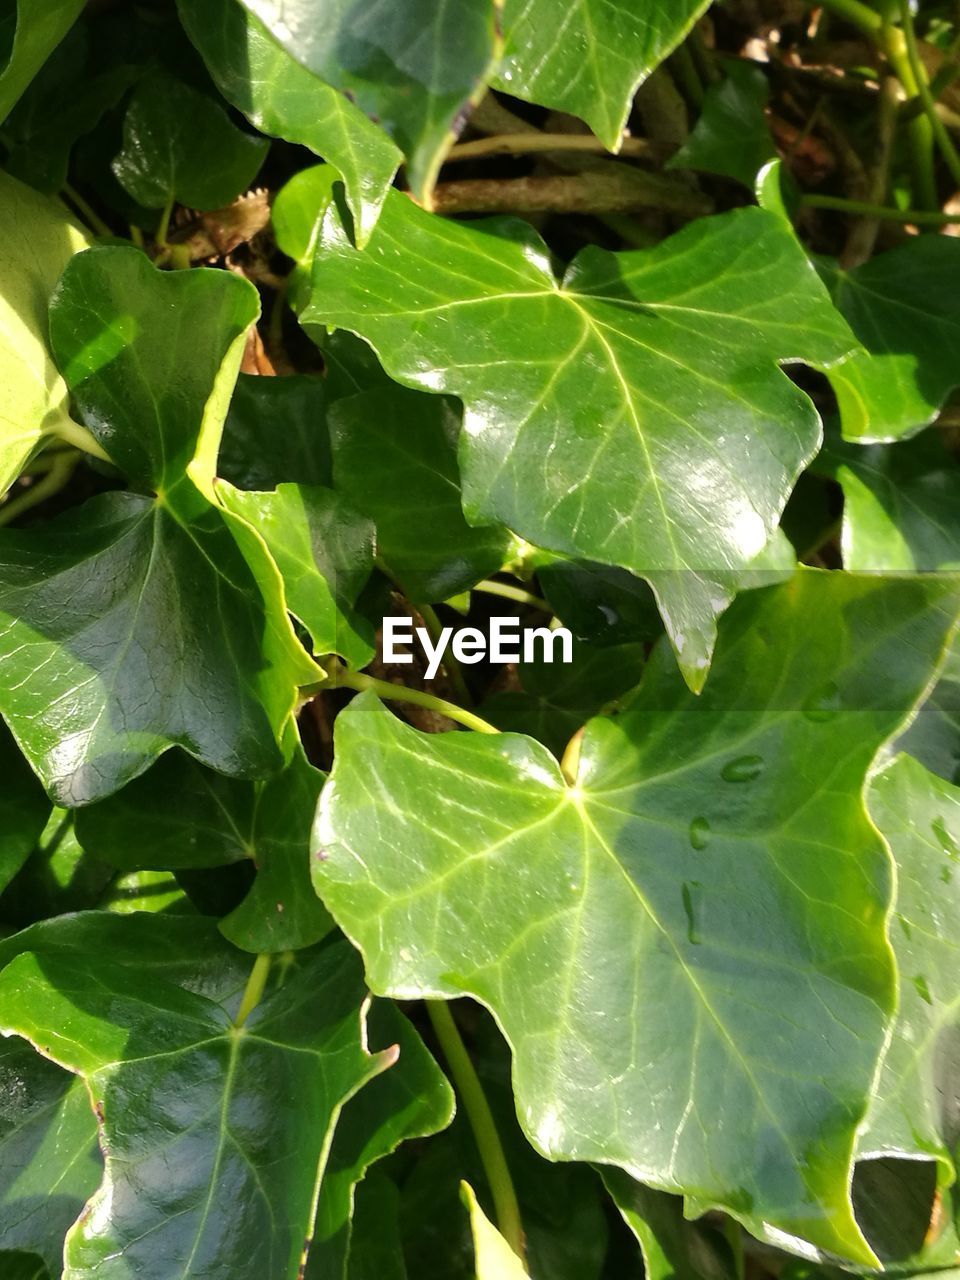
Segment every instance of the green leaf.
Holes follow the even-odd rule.
[[[960,1029],[956,1011],[960,998],[958,926],[960,919],[960,790],[932,774],[910,756],[900,755],[871,781],[868,802],[872,818],[890,845],[897,867],[897,894],[890,932],[900,977],[900,1000],[897,1020],[859,1146],[861,1156],[896,1155],[937,1158],[943,1164],[946,1182],[955,1178],[952,1124],[944,1110],[944,1100],[957,1096],[960,1080],[957,1056]]]
[[[366,1178],[357,1190],[353,1221],[354,1225],[348,1269],[348,1280],[409,1280],[405,1264],[399,1225],[400,1197],[396,1185],[384,1175],[375,1173]]]
[[[309,299],[311,270],[316,242],[324,215],[333,197],[334,185],[341,177],[331,165],[321,164],[296,172],[275,196],[272,208],[272,223],[278,248],[293,260],[296,265],[288,278],[287,297],[294,311],[299,312]]]
[[[506,37],[504,58],[496,83],[501,88],[518,97],[582,117],[610,150],[617,150],[637,87],[682,40],[708,6],[709,0],[675,0],[668,6],[653,0],[635,0],[633,4],[611,5],[602,0],[584,0],[580,4],[559,9],[551,0],[506,0],[504,18]]]
[[[330,931],[330,919],[309,889],[309,828],[324,776],[309,764],[297,744],[286,769],[264,782],[252,784],[211,772],[177,751],[169,753],[145,774],[108,799],[77,812],[77,834],[84,848],[97,858],[125,871],[215,868],[250,859],[257,868],[257,876],[247,898],[221,922],[221,931],[235,945],[252,953],[294,950],[313,944]],[[170,806],[170,796],[177,796],[177,806]]]
[[[374,1001],[368,1018],[370,1047],[397,1045],[400,1051],[396,1066],[371,1082],[345,1108],[336,1131],[319,1200],[314,1240],[305,1280],[344,1280],[347,1274],[353,1279],[355,1245],[363,1243],[353,1219],[355,1196],[366,1181],[368,1169],[409,1140],[435,1134],[449,1125],[454,1113],[454,1092],[411,1024],[391,1002]]]
[[[960,507],[955,499],[960,472],[956,457],[948,451],[940,433],[932,429],[912,440],[892,445],[847,445],[832,441],[827,459],[845,495],[841,544],[845,568],[881,572],[960,569]]]
[[[897,743],[898,747],[914,756],[927,768],[949,782],[960,785],[960,638],[955,638],[939,680],[920,710],[915,721]]]
[[[232,123],[223,107],[213,98],[166,73],[157,72],[141,80],[127,106],[123,129],[123,147],[113,163],[113,172],[126,191],[146,208],[161,208],[173,201],[201,210],[222,209],[250,186],[266,155],[269,143],[242,130]]]
[[[701,114],[689,138],[666,165],[667,169],[692,169],[731,177],[753,191],[759,171],[777,155],[764,111],[769,95],[769,82],[762,70],[749,62],[732,59],[724,62],[725,79],[707,90]]]
[[[32,0],[7,0],[0,25],[0,121],[4,120],[53,50],[64,37],[85,6],[85,0],[45,0],[40,6]]]
[[[465,226],[427,215],[398,193],[389,199],[367,250],[358,252],[331,210],[315,262],[314,295],[303,319],[348,328],[370,341],[390,375],[405,383],[461,396],[466,407],[460,450],[465,510],[472,523],[499,521],[538,547],[630,569],[651,581],[686,677],[695,688],[705,680],[718,617],[736,590],[737,576],[768,543],[796,477],[818,448],[821,427],[813,406],[777,365],[798,358],[825,368],[849,351],[854,343],[788,227],[777,216],[754,208],[699,221],[650,251],[616,254],[585,248],[558,284],[545,245],[527,225],[510,220]]]
[[[264,540],[282,576],[288,610],[310,631],[315,657],[338,653],[351,667],[366,667],[375,653],[374,628],[352,609],[374,566],[374,523],[357,513],[338,493],[317,486],[283,484],[271,492],[246,492],[221,483],[216,490],[225,507],[247,521]]]
[[[522,690],[496,693],[482,704],[478,714],[501,729],[527,733],[545,745],[558,758],[574,733],[603,708],[635,687],[642,676],[644,653],[643,646],[636,643],[600,648],[574,643],[572,663],[567,664],[538,662],[517,664]]]
[[[410,188],[419,201],[428,202],[443,156],[460,131],[469,108],[481,97],[495,68],[498,47],[496,7],[487,0],[461,0],[456,4],[437,4],[432,0],[412,0],[386,9],[377,5],[359,7],[351,0],[240,0],[287,52],[329,86],[349,96],[365,114],[379,121],[406,157]]]
[[[483,1212],[471,1187],[465,1181],[461,1184],[463,1202],[469,1212],[475,1252],[476,1274],[477,1280],[523,1280],[528,1274],[520,1260]]]
[[[730,1261],[720,1249],[718,1240],[710,1230],[685,1220],[682,1199],[641,1185],[619,1169],[607,1168],[602,1171],[603,1181],[625,1221],[640,1243],[646,1280],[729,1280],[731,1273]]]
[[[102,1185],[66,1240],[65,1275],[70,1278],[168,1277],[172,1272],[230,1280],[243,1273],[295,1280],[309,1242],[316,1194],[340,1108],[360,1087],[393,1062],[391,1052],[369,1056],[363,1046],[362,979],[349,947],[329,947],[296,967],[239,1028],[233,1019],[234,1001],[196,994],[101,949],[96,953],[23,952],[0,975],[3,1034],[19,1033],[84,1080],[99,1120],[106,1164]],[[173,920],[107,917],[125,924],[174,924]]]
[[[293,708],[297,687],[317,676],[296,640],[285,613],[279,576],[256,534],[212,503],[212,474],[219,433],[246,331],[258,312],[253,287],[228,273],[207,271],[160,273],[135,249],[102,247],[73,259],[59,286],[51,314],[52,345],[91,433],[140,492],[109,493],[30,531],[4,531],[0,543],[0,707],[29,760],[56,801],[74,806],[103,798],[143,771],[156,756],[175,743],[215,769],[244,777],[261,777],[282,765],[279,736]]]
[[[100,1183],[103,1167],[97,1146],[96,1122],[83,1083],[39,1055],[20,1038],[11,1038],[0,1044],[0,1249],[26,1249],[41,1256],[52,1276],[61,1274],[64,1236]],[[6,1280],[9,1273],[4,1262],[2,1272]]]
[[[3,781],[0,793],[0,893],[4,890],[22,866],[40,838],[49,817],[50,804],[36,778],[28,766],[7,728],[0,721],[0,771]]]
[[[181,20],[222,94],[262,132],[309,148],[332,163],[343,179],[356,228],[357,243],[362,246],[370,236],[402,155],[387,135],[345,96],[312,74],[271,39],[262,24],[233,0],[176,0]]]
[[[4,1280],[49,1280],[49,1273],[39,1257],[30,1253],[1,1251],[0,1256],[0,1265],[3,1269]]]
[[[76,428],[69,415],[67,389],[49,353],[46,306],[57,280],[71,257],[88,244],[86,237],[59,203],[42,197],[0,171],[0,242],[6,247],[0,281],[0,349],[4,370],[4,401],[0,416],[0,494],[6,491],[47,435],[68,434]]]
[[[566,785],[552,756],[528,738],[419,734],[363,694],[338,718],[335,766],[317,813],[313,883],[340,925],[362,949],[372,990],[402,998],[471,995],[493,1011],[513,1049],[518,1113],[536,1148],[553,1159],[589,1159],[618,1165],[650,1185],[687,1194],[697,1209],[724,1207],[758,1235],[786,1232],[854,1261],[873,1262],[849,1206],[848,1181],[853,1147],[894,1006],[894,974],[884,926],[890,890],[886,851],[864,811],[862,788],[872,760],[926,688],[960,606],[960,593],[951,581],[805,573],[783,586],[742,596],[725,624],[712,680],[699,700],[684,688],[661,646],[628,713],[587,726],[576,787]],[[818,1045],[815,1070],[803,1070],[812,1036]]]
[[[0,914],[7,925],[22,928],[46,917],[90,909],[98,904],[114,873],[110,866],[87,853],[76,838],[74,815],[71,811],[56,807],[51,810],[48,803],[46,810],[47,819],[34,849],[7,888],[0,903]]]
[[[823,268],[837,306],[865,348],[830,374],[839,403],[844,435],[851,440],[877,441],[898,439],[914,434],[933,421],[960,379],[954,360],[960,333],[960,243],[948,236],[924,235],[871,259],[848,273],[831,263]]]
[[[646,582],[627,571],[594,563],[573,561],[557,558],[538,569],[538,581],[544,595],[558,616],[573,632],[575,637],[599,646],[608,647],[655,639],[662,633],[662,625],[653,593]]]
[[[502,567],[516,553],[516,541],[503,527],[471,527],[463,516],[456,451],[461,416],[446,400],[392,387],[340,400],[330,408],[329,421],[335,487],[349,502],[376,522],[378,554],[414,601],[437,601],[458,593]]]
[[[243,490],[268,490],[283,482],[330,486],[332,482],[332,464],[326,418],[328,395],[325,380],[315,376],[296,375],[274,377],[240,374],[230,404],[217,463],[217,474]]]

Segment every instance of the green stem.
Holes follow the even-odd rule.
[[[46,474],[16,496],[8,500],[0,509],[0,527],[9,524],[25,512],[37,506],[63,489],[69,481],[79,457],[75,452],[54,458]]]
[[[76,209],[88,226],[96,235],[104,237],[113,237],[115,233],[82,196],[69,184],[69,183],[65,183],[61,189],[62,193]]]
[[[466,684],[462,669],[448,646],[442,660],[442,666],[448,677],[459,700],[469,706],[473,705],[473,699]],[[418,604],[417,609],[423,618],[434,645],[438,643],[443,627],[434,609],[429,604]]]
[[[931,91],[926,71],[921,60],[909,0],[900,0],[900,10],[903,34],[906,47],[906,56],[933,134],[956,185],[960,188],[960,156],[943,122],[937,113],[935,101]]]
[[[567,744],[562,757],[560,767],[564,778],[570,787],[576,785],[579,768],[584,728],[582,728],[576,731]]]
[[[521,604],[527,605],[549,614],[554,612],[547,601],[523,588],[491,579],[485,579],[475,585],[473,589],[488,594],[500,597]]]
[[[384,700],[393,700],[419,706],[444,716],[474,731],[489,734],[497,734],[499,730],[475,714],[448,701],[422,691],[395,684],[361,673],[356,673],[342,667],[327,669],[333,687],[344,687],[359,691],[371,691]]]
[[[168,247],[168,237],[175,201],[175,197],[171,194],[162,211],[155,238],[157,246],[164,250]]]
[[[270,970],[273,957],[267,953],[260,953],[256,958],[241,1000],[241,1003],[233,1024],[236,1029],[242,1028],[251,1014],[260,1002],[263,996]]]
[[[960,214],[951,214],[922,210],[899,210],[869,203],[837,197],[808,195],[802,198],[801,202],[804,207],[831,210],[852,215],[874,217],[881,220],[905,224],[937,227],[960,224]]]
[[[447,1003],[440,1001],[426,1001],[426,1007],[472,1129],[493,1199],[499,1229],[504,1238],[521,1260],[525,1257],[524,1235],[517,1198],[504,1152],[486,1096]]]
[[[50,434],[55,438],[104,461],[111,462],[110,457],[88,429],[68,419],[58,424]]]
[[[862,3],[858,0],[824,0],[824,6],[838,16],[869,35],[876,38],[881,33],[883,22],[879,14],[867,5]]]
[[[583,152],[604,155],[607,151],[606,145],[592,134],[534,133],[503,134],[456,144],[445,157],[444,164],[501,155],[520,155],[555,152]],[[626,136],[621,139],[618,156],[659,156],[661,149],[645,139]]]
[[[934,161],[934,135],[930,120],[925,113],[910,120],[907,127],[911,138],[911,158],[914,171],[914,193],[916,202],[925,209],[934,210],[938,207],[936,176]],[[920,97],[920,86],[908,56],[905,34],[892,23],[897,0],[883,0],[883,13],[880,42],[887,59],[901,83],[908,98]]]

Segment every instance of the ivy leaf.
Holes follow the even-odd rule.
[[[102,1185],[66,1240],[65,1273],[71,1277],[168,1277],[171,1269],[225,1280],[250,1270],[282,1280],[295,1280],[309,1243],[316,1191],[339,1110],[347,1099],[394,1060],[395,1051],[370,1056],[363,1047],[362,980],[351,949],[339,944],[305,961],[238,1026],[225,1002],[187,990],[106,953],[21,953],[0,975],[3,1032],[22,1035],[86,1083],[99,1121],[106,1162]]]
[[[870,441],[894,440],[915,434],[934,420],[950,394],[960,383],[954,358],[960,336],[960,298],[955,284],[960,276],[960,243],[950,236],[920,236],[899,247],[879,255],[848,273],[832,263],[822,266],[836,304],[865,348],[830,374],[839,403],[844,435],[851,440]]]
[[[316,241],[325,212],[333,197],[334,187],[340,176],[331,165],[321,164],[295,173],[276,195],[272,209],[272,223],[278,248],[294,261],[295,265],[287,280],[287,297],[293,310],[299,312],[309,299],[311,270]]]
[[[76,838],[73,812],[58,807],[50,808],[48,803],[46,823],[35,846],[24,864],[6,889],[2,902],[4,924],[22,929],[46,917],[90,909],[98,904],[114,873],[108,864],[87,854]]]
[[[262,132],[305,146],[332,163],[343,179],[356,228],[357,242],[361,247],[370,235],[403,154],[385,133],[339,91],[319,79],[271,39],[263,25],[234,0],[177,0],[181,20],[222,94]]]
[[[516,541],[503,527],[471,527],[463,516],[456,450],[461,415],[445,400],[393,387],[339,400],[330,408],[329,423],[335,487],[358,509],[376,521],[378,552],[414,602],[440,601],[468,588],[498,569],[516,553]]]
[[[737,576],[767,544],[797,475],[819,446],[820,424],[813,405],[787,378],[777,363],[802,359],[822,369],[842,358],[855,344],[788,227],[776,215],[754,208],[699,221],[650,251],[613,254],[589,246],[557,283],[545,245],[528,226],[511,220],[468,226],[430,216],[399,194],[390,197],[367,250],[358,253],[332,209],[324,224],[305,321],[346,327],[371,342],[388,372],[401,382],[460,396],[466,407],[460,450],[465,510],[472,523],[500,522],[538,547],[630,569],[651,581],[686,678],[695,689],[704,684],[719,615],[737,590]]]
[[[13,1037],[0,1044],[0,1249],[25,1249],[41,1256],[52,1276],[61,1274],[64,1236],[100,1183],[103,1168],[97,1145],[96,1123],[84,1084],[38,1054],[21,1039]]]
[[[528,1274],[520,1260],[500,1233],[483,1212],[471,1187],[465,1181],[461,1186],[462,1199],[469,1213],[474,1244],[477,1280],[523,1280]]]
[[[602,1171],[603,1180],[622,1217],[641,1245],[645,1277],[649,1280],[727,1280],[731,1274],[730,1262],[712,1231],[684,1219],[682,1199],[641,1185],[619,1169],[607,1168]]]
[[[449,1125],[454,1113],[454,1094],[442,1072],[411,1024],[392,1002],[374,1001],[368,1018],[370,1045],[399,1045],[399,1056],[396,1066],[370,1082],[344,1109],[336,1131],[320,1195],[313,1243],[305,1280],[344,1280],[348,1273],[353,1280],[353,1243],[358,1238],[353,1220],[355,1196],[370,1168],[406,1141],[435,1134]]]
[[[407,159],[407,174],[411,190],[422,203],[428,201],[446,151],[460,131],[469,108],[481,97],[495,68],[498,42],[495,7],[485,0],[462,0],[457,5],[436,4],[431,0],[408,0],[401,6],[372,5],[358,9],[352,0],[240,0],[285,50],[329,86],[348,95],[365,114],[380,122]]]
[[[124,871],[214,868],[248,860],[258,868],[250,894],[221,922],[221,931],[234,945],[251,952],[292,951],[315,943],[330,931],[330,919],[309,889],[308,831],[324,777],[295,745],[287,768],[265,782],[251,783],[214,773],[179,752],[170,752],[146,773],[106,800],[79,810],[75,821],[82,847],[99,859]],[[177,796],[177,806],[170,806],[169,796]]]
[[[224,412],[248,325],[257,317],[257,297],[251,286],[226,272],[160,273],[135,249],[102,247],[73,259],[61,282],[51,310],[51,342],[92,435],[141,492],[108,493],[33,530],[4,532],[0,544],[0,705],[23,750],[55,801],[75,806],[103,798],[137,775],[174,743],[217,770],[247,777],[263,776],[282,766],[279,735],[292,710],[298,685],[317,678],[286,618],[279,575],[254,533],[211,503],[213,465]]]
[[[960,468],[939,433],[931,429],[912,440],[892,445],[848,445],[832,441],[826,461],[844,491],[844,506],[841,542],[844,566],[849,569],[881,572],[960,569],[960,508],[955,500]]]
[[[274,377],[240,374],[230,403],[217,462],[217,473],[236,487],[249,490],[268,490],[284,482],[331,486],[332,466],[326,419],[328,396],[325,380],[315,376],[297,375]]]
[[[224,506],[248,522],[263,538],[283,578],[287,608],[307,628],[313,640],[315,656],[339,654],[352,668],[366,667],[375,653],[374,627],[352,609],[374,566],[374,523],[357,513],[338,493],[316,486],[283,483],[271,492],[246,492],[221,483],[216,489]]]
[[[161,208],[173,200],[200,210],[222,209],[248,188],[267,155],[268,140],[253,136],[234,125],[218,101],[164,72],[156,72],[140,81],[128,104],[123,127],[123,148],[113,162],[113,173],[127,192],[145,208]]]
[[[763,71],[750,62],[731,59],[724,61],[724,80],[708,88],[700,116],[689,138],[667,163],[665,169],[692,169],[731,177],[753,191],[758,173],[777,155],[764,110],[769,98],[769,83]]]
[[[914,756],[927,768],[949,782],[960,785],[960,637],[956,637],[949,651],[938,682],[921,708],[916,719],[897,743],[898,747]]]
[[[46,825],[50,811],[49,802],[6,727],[0,721],[0,770],[3,780],[3,787],[0,791],[0,893],[4,890],[20,869],[36,845]]]
[[[0,1264],[3,1268],[4,1280],[49,1280],[49,1273],[40,1258],[30,1253],[1,1251],[0,1256]]]
[[[0,495],[7,490],[47,435],[68,434],[76,428],[69,415],[67,389],[48,351],[46,302],[69,259],[88,244],[85,234],[68,216],[63,206],[42,196],[0,171],[0,240],[6,248],[0,278],[0,346],[4,370],[4,402],[0,414]]]
[[[506,35],[504,57],[496,84],[515,96],[579,116],[585,120],[610,150],[617,151],[635,92],[643,81],[682,40],[708,6],[709,0],[674,0],[668,7],[651,0],[625,5],[611,5],[602,0],[587,0],[559,11],[551,0],[506,0],[504,19]]]
[[[871,781],[868,802],[873,820],[889,843],[897,865],[897,897],[890,931],[900,977],[900,1000],[897,1020],[859,1146],[861,1157],[892,1154],[937,1159],[944,1166],[944,1183],[955,1178],[952,1123],[944,1111],[945,1100],[956,1097],[960,1083],[956,1064],[960,1030],[956,1009],[960,996],[957,931],[960,914],[960,790],[932,774],[910,756],[900,755]]]
[[[396,1185],[383,1174],[373,1172],[357,1189],[348,1273],[348,1280],[408,1280],[400,1231],[400,1196]]]
[[[85,7],[85,0],[46,0],[40,7],[30,0],[14,0],[6,5],[0,28],[0,57],[4,61],[0,73],[0,121],[4,120],[55,47],[62,40]]]
[[[806,572],[784,586],[741,596],[727,621],[712,680],[699,700],[684,689],[662,647],[651,660],[639,694],[626,715],[587,726],[576,785],[567,786],[552,756],[528,738],[419,734],[363,694],[338,718],[335,766],[317,813],[313,883],[339,924],[363,951],[372,990],[402,998],[471,995],[492,1010],[514,1051],[514,1083],[521,1122],[537,1149],[554,1159],[587,1159],[618,1165],[647,1184],[689,1195],[696,1212],[723,1207],[759,1236],[784,1232],[868,1266],[873,1257],[853,1219],[848,1190],[850,1158],[894,1005],[894,975],[884,927],[890,889],[885,850],[865,812],[861,789],[870,763],[926,688],[960,606],[960,593],[950,580],[862,578]],[[818,1045],[816,1069],[802,1069],[812,1036]]]

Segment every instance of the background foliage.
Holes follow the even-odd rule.
[[[7,0],[0,9],[0,1268],[3,1280],[517,1280],[835,1280],[843,1274],[960,1275],[956,1182],[960,1107],[960,513],[956,390],[960,387],[960,11],[946,0],[503,1]],[[393,613],[437,635],[504,615],[574,633],[571,664],[445,661],[439,674],[384,660],[380,620]]]

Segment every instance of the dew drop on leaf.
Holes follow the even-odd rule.
[[[739,783],[749,782],[754,780],[763,772],[764,762],[760,755],[748,754],[736,758],[728,762],[721,770],[721,776],[725,781]]]
[[[683,906],[687,919],[687,929],[688,941],[694,945],[698,945],[701,940],[698,935],[695,911],[699,902],[701,887],[700,881],[685,881],[682,886],[681,894]]]
[[[807,719],[815,723],[827,722],[835,718],[840,709],[840,695],[838,685],[831,681],[826,684],[813,695],[806,703],[803,708],[803,713]]]
[[[689,833],[690,842],[693,848],[698,851],[704,850],[710,842],[711,836],[711,829],[708,820],[701,816],[693,819],[690,824]]]

